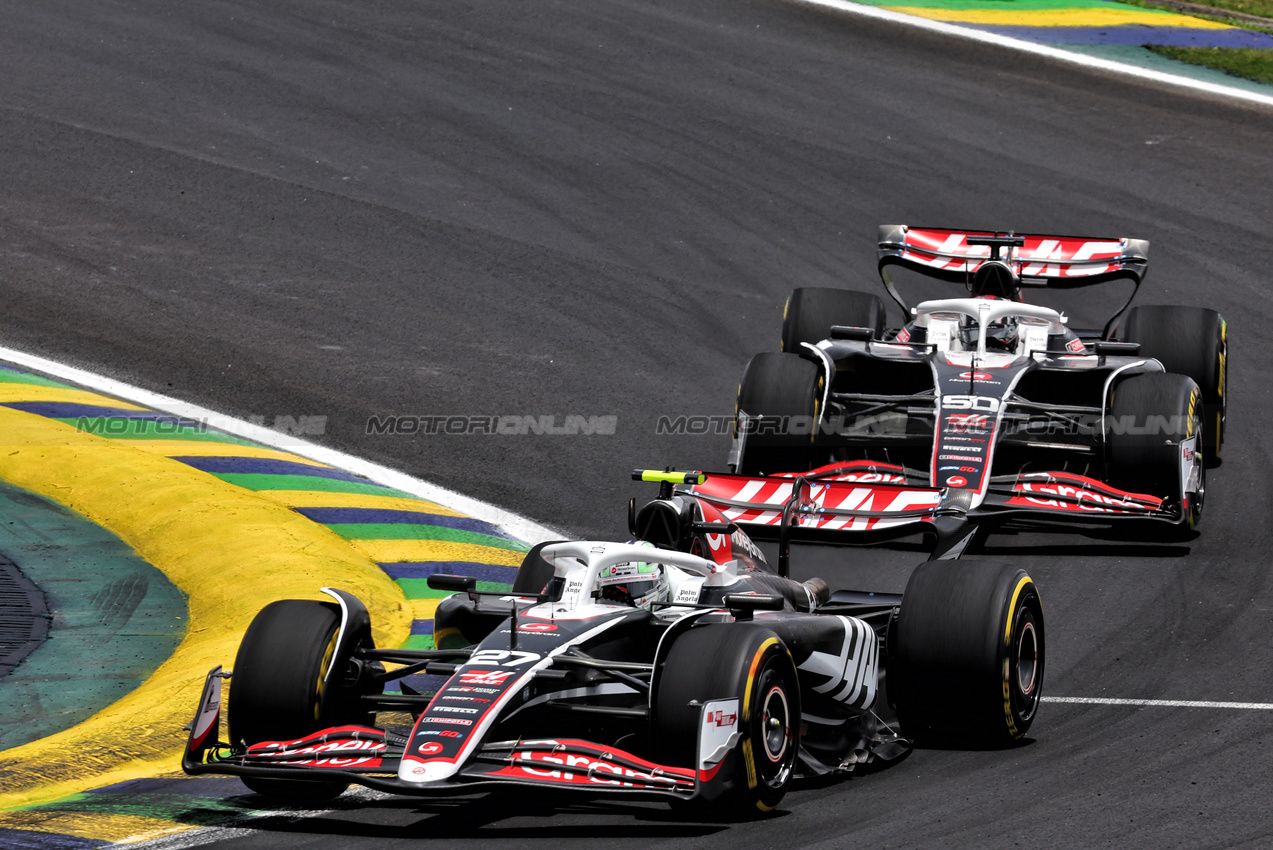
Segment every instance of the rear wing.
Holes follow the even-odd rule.
[[[1068,289],[1105,283],[1117,279],[1130,279],[1134,285],[1132,296],[1106,324],[1106,332],[1132,301],[1147,271],[1149,241],[1140,239],[1040,235],[888,225],[879,227],[878,250],[878,269],[885,288],[909,317],[910,307],[897,292],[888,272],[890,266],[900,266],[936,279],[964,283],[988,260],[998,259],[1010,267],[1023,286]]]

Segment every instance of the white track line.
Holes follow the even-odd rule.
[[[199,406],[31,354],[0,346],[0,360],[25,367],[102,393],[177,417],[198,421],[220,431],[305,457],[367,478],[375,482],[451,508],[476,519],[497,525],[524,542],[531,543],[568,536],[509,511],[360,458]]]
[[[1112,61],[958,25],[913,16],[871,6],[866,6],[840,0],[793,0],[800,3],[833,9],[852,14],[901,24],[950,36],[1018,50],[1086,67],[1125,75],[1273,107],[1273,96],[1203,81]]]
[[[146,850],[186,850],[236,838],[261,835],[250,826],[253,819],[261,817],[279,817],[297,819],[313,815],[327,815],[331,812],[306,812],[281,809],[274,812],[257,812],[222,826],[205,827],[162,837],[126,842],[131,846]],[[1048,703],[1060,703],[1116,706],[1263,710],[1273,710],[1273,703],[1139,699],[1072,697],[1045,697],[1041,701]],[[347,795],[368,795],[367,789],[354,788]],[[389,795],[378,795],[385,798],[394,799]]]
[[[1100,698],[1043,696],[1040,701],[1047,703],[1062,703],[1119,706],[1154,707],[1197,708],[1263,710],[1273,710],[1273,703],[1173,700],[1141,699]]]

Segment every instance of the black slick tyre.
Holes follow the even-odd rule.
[[[676,640],[667,657],[657,685],[654,725],[658,759],[668,765],[698,768],[696,749],[704,702],[737,699],[739,742],[718,766],[721,773],[710,780],[721,795],[711,802],[744,815],[758,815],[776,808],[787,791],[796,767],[801,719],[800,695],[796,670],[788,650],[773,632],[756,624],[712,624],[694,628]]]
[[[833,325],[871,328],[876,339],[883,337],[885,317],[884,305],[880,298],[871,294],[842,289],[807,287],[793,290],[785,306],[781,342],[781,352],[800,353],[804,342],[815,344],[828,338]]]
[[[295,739],[339,723],[366,723],[366,716],[343,716],[347,708],[324,678],[333,660],[340,617],[335,604],[306,600],[282,600],[267,605],[252,621],[239,647],[230,684],[227,710],[230,739],[235,745]],[[348,785],[344,783],[252,777],[242,777],[244,784],[257,793],[288,802],[318,802],[338,796]]]
[[[1182,501],[1185,522],[1191,530],[1199,525],[1203,506],[1205,465],[1199,461],[1194,463],[1199,481],[1194,493],[1181,493],[1182,461],[1180,443],[1195,436],[1199,428],[1198,414],[1202,407],[1200,390],[1193,380],[1184,375],[1168,373],[1148,373],[1127,378],[1115,387],[1107,421],[1107,446],[1110,482],[1122,490]]]
[[[818,412],[823,390],[823,379],[816,364],[795,354],[779,353],[762,353],[754,356],[748,364],[739,389],[736,413],[736,429],[745,428],[742,457],[739,462],[739,473],[748,474],[807,471],[810,467]]]
[[[1123,322],[1122,339],[1140,344],[1140,354],[1160,361],[1167,372],[1185,375],[1193,379],[1201,391],[1203,406],[1198,413],[1201,421],[1202,446],[1206,462],[1215,462],[1221,455],[1227,411],[1227,324],[1219,312],[1210,309],[1179,306],[1155,306],[1134,307]]]
[[[918,567],[910,577],[888,647],[888,688],[898,713],[902,734],[923,744],[958,746],[1006,746],[1023,737],[1035,718],[1039,704],[1045,669],[1044,619],[1038,591],[1026,571],[1012,564],[980,559],[964,559],[953,561],[930,561]]]

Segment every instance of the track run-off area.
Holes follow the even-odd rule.
[[[79,575],[100,573],[106,554],[100,541],[43,535],[44,555],[55,564],[41,572],[53,597],[54,634],[0,683],[7,737],[27,737],[0,751],[0,840],[41,847],[139,838],[184,830],[158,807],[145,814],[95,809],[84,792],[131,794],[135,780],[170,778],[201,686],[187,672],[225,664],[264,598],[313,598],[318,587],[335,586],[360,595],[376,612],[377,644],[432,649],[432,615],[441,594],[424,585],[428,574],[459,571],[480,577],[484,589],[506,589],[527,547],[500,526],[421,497],[420,493],[472,506],[471,500],[280,433],[15,352],[0,352],[0,427],[6,435],[0,478],[27,493],[80,515],[126,544],[180,591],[163,597],[149,619],[139,613],[151,582],[127,606],[109,606],[101,588],[73,586]],[[82,684],[114,675],[119,649],[155,631],[154,619],[184,625],[184,639],[168,654],[133,672],[134,683],[118,700]],[[523,537],[546,537],[548,531],[480,504],[479,512],[514,526]],[[65,623],[65,609],[97,609],[86,622]],[[84,385],[115,389],[116,397],[85,389]],[[135,564],[120,571],[128,578],[143,575]],[[42,368],[42,375],[22,370],[14,361]],[[305,455],[345,461],[340,468]],[[179,779],[166,793],[181,797]],[[78,386],[47,377],[79,378]],[[88,635],[68,652],[62,645]]]
[[[93,574],[94,583],[38,581],[47,599],[78,597],[75,616],[52,617],[48,640],[0,684],[26,687],[28,719],[0,718],[0,847],[80,849],[127,840],[165,847],[380,847],[405,842],[718,846],[1084,846],[1264,846],[1273,840],[1273,817],[1263,803],[1273,778],[1270,541],[1273,466],[1261,435],[1270,400],[1273,144],[1270,92],[1157,60],[1127,70],[1128,44],[1083,45],[1001,32],[1002,20],[962,21],[943,3],[923,16],[833,2],[616,0],[535,4],[208,3],[190,9],[143,3],[8,5],[0,46],[10,59],[0,91],[0,345],[0,479],[25,531],[5,554]],[[181,778],[176,758],[206,670],[231,661],[243,626],[266,601],[338,584],[371,600],[378,641],[427,646],[433,603],[424,576],[460,566],[497,586],[508,581],[527,544],[552,535],[623,539],[627,498],[653,495],[626,479],[633,466],[721,469],[729,435],[666,432],[659,418],[727,416],[747,357],[776,347],[783,300],[794,285],[875,290],[873,236],[884,222],[1149,238],[1151,273],[1138,302],[1216,307],[1230,321],[1232,406],[1225,462],[1211,471],[1201,535],[1184,543],[1124,540],[1098,530],[994,535],[986,554],[1021,560],[1039,584],[1048,620],[1046,704],[1024,747],[992,752],[920,751],[879,773],[797,785],[774,817],[743,826],[690,821],[664,808],[496,796],[438,803],[350,791],[322,813],[272,808],[234,780]],[[923,552],[901,546],[796,562],[797,578],[820,573],[834,586],[898,591]],[[386,433],[371,421],[612,416],[617,427],[594,433]],[[1090,326],[1118,307],[1095,294],[1071,319]],[[52,670],[40,657],[74,638],[84,654]]]

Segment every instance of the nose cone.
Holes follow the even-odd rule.
[[[420,784],[442,781],[455,775],[460,768],[457,764],[445,761],[422,762],[414,759],[404,759],[400,764],[398,776],[402,781]]]

